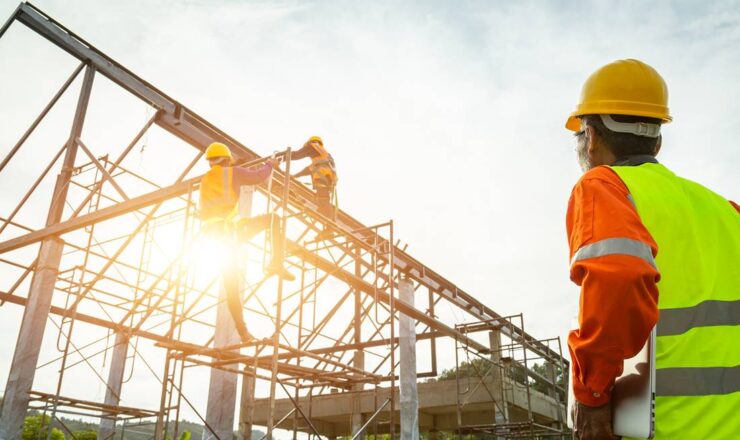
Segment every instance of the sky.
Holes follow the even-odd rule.
[[[700,182],[729,199],[740,200],[740,80],[740,1],[575,2],[559,1],[385,1],[363,2],[323,1],[73,1],[39,0],[34,4],[113,58],[262,155],[287,146],[299,147],[310,135],[321,135],[339,167],[339,207],[368,225],[392,219],[409,253],[502,315],[524,313],[526,330],[538,338],[565,337],[577,310],[578,288],[569,281],[564,219],[569,192],[581,174],[574,152],[575,140],[563,125],[576,104],[582,83],[597,68],[616,59],[637,58],[657,68],[668,84],[673,122],[664,127],[660,161],[681,176]],[[0,41],[0,153],[4,156],[77,63],[17,24]],[[102,99],[121,106],[115,112],[91,116],[90,135],[100,146],[150,117],[144,105],[129,102],[101,81]],[[165,163],[189,158],[164,156],[153,141],[138,156],[141,170],[168,172]],[[0,311],[4,320],[1,345],[14,346],[19,310],[5,305]],[[0,382],[5,383],[12,350],[0,353]],[[0,21],[11,15],[17,2],[0,0]],[[2,196],[1,205],[12,206],[17,200]],[[0,185],[6,195],[13,177]],[[61,117],[50,125],[70,123]]]

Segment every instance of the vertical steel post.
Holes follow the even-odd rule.
[[[33,383],[43,335],[51,304],[64,244],[57,236],[42,240],[39,251],[37,268],[32,279],[16,346],[6,386],[0,423],[0,440],[13,440],[20,439],[29,401],[29,396]],[[57,178],[47,218],[46,226],[54,225],[61,221],[77,151],[76,139],[81,135],[94,79],[95,70],[92,66],[87,66],[70,134],[67,143],[63,166]]]
[[[108,378],[105,400],[106,405],[118,406],[120,402],[120,397],[127,354],[129,337],[126,333],[119,331],[116,335]],[[115,427],[115,419],[111,418],[101,418],[97,439],[104,440],[109,440],[113,438]]]
[[[396,375],[395,352],[396,346],[394,342],[395,338],[395,301],[394,258],[395,254],[394,237],[394,227],[393,220],[389,220],[389,240],[388,244],[389,248],[389,285],[390,293],[389,297],[390,323],[390,364],[391,368],[390,375],[391,379],[390,394],[390,402],[389,425],[390,440],[395,440],[396,436],[395,423],[395,403],[396,381]]]
[[[281,276],[278,280],[278,287],[276,305],[275,328],[275,332],[273,336],[273,350],[271,362],[271,377],[269,403],[269,408],[266,439],[271,440],[273,439],[276,388],[278,379],[278,359],[280,334],[282,326],[282,306],[284,282]],[[281,229],[282,233],[280,239],[282,243],[281,249],[283,254],[278,256],[277,261],[282,263],[286,241],[286,235],[287,206],[289,194],[291,155],[291,149],[288,148],[285,155],[286,165],[286,169],[284,175],[282,201],[281,206],[283,215],[281,219]]]
[[[254,373],[250,373],[247,367],[245,367],[242,377],[241,398],[239,421],[239,440],[252,440],[251,434],[253,426],[252,422],[255,405],[254,397],[255,397],[255,378]],[[255,359],[258,357],[255,351]]]
[[[527,400],[527,414],[529,427],[531,436],[534,436],[533,427],[534,419],[532,410],[531,395],[531,387],[529,383],[529,379],[527,374],[528,370],[528,361],[527,352],[528,348],[526,335],[523,322],[523,314],[516,315],[520,321],[520,327],[522,334],[522,352],[523,350],[524,377]]]

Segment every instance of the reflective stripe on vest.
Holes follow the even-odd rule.
[[[740,387],[740,366],[733,367],[714,367],[692,368],[664,368],[656,371],[656,394],[663,396],[690,396],[719,395],[735,393]]]
[[[652,250],[649,245],[640,241],[628,238],[609,238],[583,246],[574,254],[571,264],[582,260],[604,256],[617,254],[628,255],[643,259],[652,266],[656,267],[655,261],[652,254]]]
[[[660,317],[657,325],[656,358],[656,439],[692,438],[732,438],[740,432],[740,418],[736,415],[740,404],[740,288],[740,216],[727,200],[700,185],[677,176],[659,163],[645,163],[638,166],[617,166],[611,167],[626,185],[639,216],[659,247],[655,262],[661,273],[661,279],[658,285]]]
[[[657,328],[657,336],[679,335],[685,333],[693,328],[711,326],[740,326],[740,300],[732,301],[727,301],[707,300],[694,306],[682,308],[664,309],[660,310],[660,318]]]
[[[233,171],[232,167],[223,167],[218,165],[213,167],[201,178],[200,191],[200,219],[207,220],[217,218],[226,218],[230,216],[235,209],[238,199],[233,187]]]

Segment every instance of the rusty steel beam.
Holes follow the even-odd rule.
[[[259,155],[197,114],[135,74],[32,5],[24,3],[17,8],[14,18],[19,21],[81,61],[87,61],[101,74],[158,110],[160,115],[156,121],[158,125],[201,151],[212,141],[226,142],[239,160],[257,159]],[[430,288],[456,306],[480,320],[502,317],[467,293],[399,248],[394,246],[395,256],[394,267],[419,283]],[[558,357],[557,353],[520,329],[514,328],[510,336],[525,341],[530,349],[547,357]],[[342,210],[337,211],[337,222],[349,231],[368,230],[363,224]],[[291,180],[291,191],[305,201],[313,201],[313,192],[296,180]],[[278,178],[274,190],[280,192],[283,186]],[[309,211],[314,218],[323,218],[319,213]],[[306,209],[305,203],[298,208]],[[297,203],[297,199],[292,199],[291,203]]]
[[[326,272],[332,272],[333,276],[347,283],[351,286],[362,291],[365,294],[373,296],[377,294],[378,299],[385,304],[391,304],[391,295],[380,290],[376,291],[373,286],[368,283],[347,270],[335,267],[333,263],[311,252],[294,242],[288,242],[287,248],[291,254],[298,256],[300,258]],[[467,337],[453,328],[429,316],[405,302],[397,298],[393,301],[398,311],[417,320],[429,326],[443,335],[451,337],[483,353],[487,353],[489,348]]]
[[[186,194],[191,187],[198,184],[200,176],[166,187],[90,213],[48,226],[30,233],[0,243],[0,254],[31,245],[51,237],[56,237],[124,214]]]

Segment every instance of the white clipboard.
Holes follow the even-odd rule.
[[[647,341],[639,353],[634,357],[624,361],[623,374],[616,379],[612,397],[613,430],[615,435],[627,437],[653,438],[655,429],[655,346],[656,330],[654,327]]]
[[[613,431],[615,435],[624,437],[653,438],[655,429],[655,346],[656,330],[654,327],[648,339],[638,355],[624,361],[623,374],[616,379],[611,401],[612,407]],[[569,427],[574,425],[571,416],[575,398],[573,392],[573,380],[571,367],[568,394],[569,409],[568,414]]]

